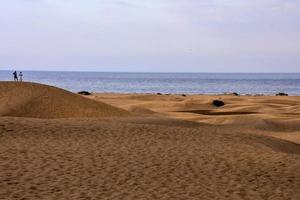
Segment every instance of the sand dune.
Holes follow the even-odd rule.
[[[151,110],[141,106],[130,106],[128,109],[128,111],[138,114],[147,115],[152,115],[156,114],[155,112]]]
[[[164,121],[160,120],[157,125],[153,119],[150,125],[144,117],[144,122],[138,123],[129,118],[105,120],[79,119],[68,119],[54,120],[15,118],[0,118],[0,199],[185,199],[272,199],[276,200],[299,199],[300,195],[299,185],[300,181],[300,150],[299,145],[270,137],[243,133],[231,128],[205,125],[186,127],[187,124],[172,127],[172,123],[177,124],[176,120]]]
[[[123,95],[115,94],[95,94],[93,98],[97,100],[105,102],[124,109],[137,105],[141,108],[149,109],[156,113],[173,118],[187,120],[195,122],[213,125],[225,125],[233,129],[241,129],[241,132],[253,132],[288,140],[294,142],[300,143],[300,97],[295,97],[291,96],[287,97],[275,96],[254,96],[210,95],[188,95],[186,98],[179,95],[164,95],[160,96],[156,95],[132,94]],[[225,102],[225,106],[220,108],[214,107],[212,104],[212,100],[221,98]]]
[[[126,111],[101,102],[97,102],[58,88],[34,83],[30,83],[0,82],[0,116],[28,117],[43,118],[59,118],[82,117],[100,117],[123,116],[130,114]]]
[[[193,95],[185,97],[177,95],[115,94],[95,94],[86,98],[57,88],[38,84],[1,82],[0,87],[0,199],[10,200],[31,199],[73,199],[192,199],[226,199],[230,200],[249,199],[300,200],[300,114],[300,97],[237,97],[230,95],[215,96]],[[223,107],[217,108],[211,104],[212,100],[220,98],[227,104]]]

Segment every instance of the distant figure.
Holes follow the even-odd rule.
[[[23,79],[22,80],[23,75],[21,71],[19,74],[19,79],[21,83]]]
[[[17,71],[15,71],[13,72],[14,80],[14,81],[18,81]]]

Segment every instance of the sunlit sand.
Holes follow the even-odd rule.
[[[38,84],[24,83],[0,82],[0,199],[300,199],[300,97],[243,96],[223,95],[218,96],[198,95],[116,94],[95,94],[86,97],[53,87]],[[218,108],[212,105],[212,100],[221,98],[225,106]]]

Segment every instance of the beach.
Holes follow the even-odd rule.
[[[300,96],[236,96],[232,94],[222,95],[139,94],[101,93],[93,93],[87,96],[80,95],[61,89],[40,84],[26,83],[0,82],[0,199],[281,199],[300,199]],[[212,104],[214,99],[226,103],[221,107],[217,107]]]

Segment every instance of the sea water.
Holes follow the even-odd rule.
[[[293,95],[300,95],[300,73],[282,73],[278,74],[268,73],[142,73],[90,72],[58,72],[36,71],[23,71],[23,78],[25,81],[36,82],[55,86],[75,92],[85,90],[93,92],[137,93],[159,93],[190,94],[218,94],[236,92],[242,94],[260,94],[273,95],[279,92],[284,92]],[[5,81],[13,79],[12,71],[0,71],[0,80]]]

